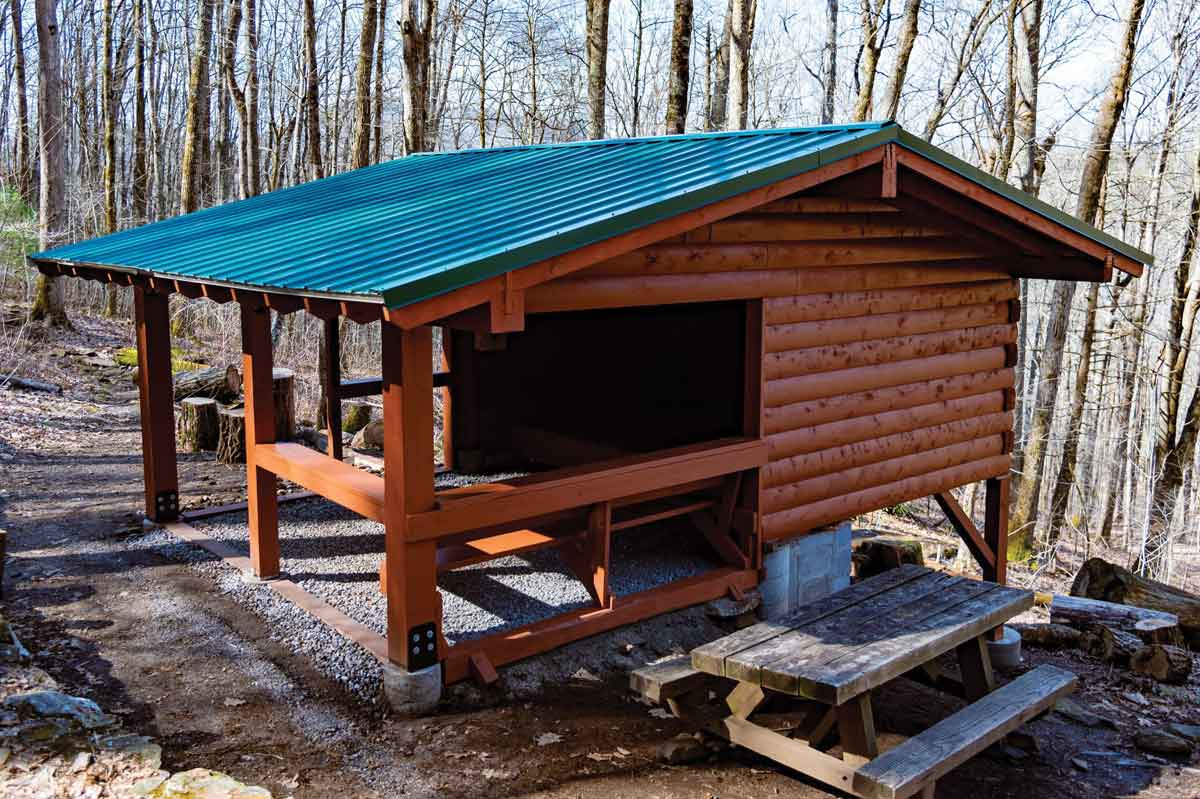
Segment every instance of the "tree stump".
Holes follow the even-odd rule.
[[[364,402],[346,402],[343,416],[342,431],[352,436],[365,427],[372,421],[373,406]]]
[[[272,387],[275,422],[275,441],[289,441],[295,438],[296,431],[294,389],[294,371],[276,367],[273,371],[273,383]]]
[[[1079,646],[1082,633],[1078,630],[1061,624],[1029,623],[1014,623],[1008,625],[1017,631],[1025,644],[1047,649],[1058,649],[1075,648]]]
[[[1082,632],[1079,643],[1080,649],[1097,659],[1114,663],[1127,667],[1133,654],[1142,647],[1141,640],[1131,633],[1112,629],[1103,625],[1093,624],[1087,626]]]
[[[216,400],[206,397],[189,397],[182,400],[177,419],[177,445],[180,450],[196,453],[204,451],[211,451],[217,448],[219,431],[218,406]]]
[[[222,367],[210,367],[176,374],[173,378],[174,392],[174,400],[179,401],[189,397],[209,397],[221,402],[232,402],[238,397],[242,383],[241,375],[234,365]]]
[[[246,458],[245,429],[245,413],[244,408],[222,408],[219,412],[219,437],[217,449],[217,461],[228,464],[244,463]]]
[[[852,558],[856,568],[855,573],[859,580],[876,575],[905,564],[924,565],[923,549],[920,541],[913,538],[889,537],[877,537],[858,540],[853,543],[854,550]]]
[[[1138,648],[1130,658],[1130,669],[1136,673],[1149,676],[1160,682],[1178,685],[1186,683],[1192,671],[1192,656],[1187,650],[1172,646],[1159,644],[1152,644]]]
[[[1181,629],[1178,624],[1173,624],[1169,619],[1143,619],[1135,624],[1132,631],[1146,644],[1163,644],[1178,647],[1186,647],[1186,641]]]

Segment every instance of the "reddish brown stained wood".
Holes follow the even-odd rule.
[[[647,591],[622,597],[612,608],[586,608],[566,613],[529,625],[482,638],[462,642],[450,647],[444,665],[444,678],[447,685],[470,677],[469,658],[474,652],[486,652],[492,663],[499,667],[583,638],[643,619],[724,596],[732,584],[746,591],[757,584],[757,571],[720,568],[698,576],[678,581]]]
[[[825,524],[852,517],[866,512],[922,497],[954,487],[1008,473],[1012,461],[1008,455],[1001,455],[911,478],[892,484],[876,487],[777,513],[765,515],[763,521],[764,538],[772,540],[809,531]]]
[[[864,440],[836,447],[774,461],[762,469],[765,488],[772,489],[827,474],[831,474],[925,450],[1006,433],[1012,429],[1013,417],[1011,413],[994,413]]]
[[[468,660],[469,668],[472,678],[482,686],[487,686],[496,682],[499,678],[494,666],[493,666],[486,653],[482,651],[478,651],[471,654]]]
[[[1012,300],[1019,295],[1019,287],[1015,280],[1008,279],[973,283],[850,292],[830,292],[768,299],[764,301],[764,314],[766,323],[772,325],[903,312],[917,311],[968,305],[981,305]]]
[[[888,143],[884,148],[883,158],[881,164],[882,180],[880,194],[881,198],[888,200],[895,199],[899,192],[899,178],[897,166],[897,145]]]
[[[996,369],[985,371],[835,396],[764,409],[764,432],[769,435],[795,429],[872,414],[904,409],[940,400],[948,400],[1010,388],[1015,384],[1013,369]]]
[[[712,273],[692,275],[650,275],[639,277],[583,277],[551,282],[532,289],[527,293],[527,312],[533,313],[710,301],[788,297],[837,291],[860,291],[892,288],[1007,279],[1009,275],[999,266],[975,259],[943,263],[935,266],[904,264],[870,267],[842,267]]]
[[[763,435],[765,382],[766,378],[763,362],[764,354],[764,307],[761,299],[747,303],[744,365],[743,418],[743,435],[749,438],[759,438]],[[748,554],[752,568],[760,568],[762,559],[761,537],[757,530],[758,511],[761,506],[762,481],[760,468],[745,472],[741,488],[741,506],[755,522],[751,529],[738,529],[741,551]],[[736,512],[737,508],[731,504],[730,513]]]
[[[846,239],[920,239],[943,238],[949,235],[946,230],[931,223],[928,219],[920,220],[895,214],[840,214],[784,216],[779,214],[750,213],[729,218],[701,229],[706,232],[703,238],[693,238],[694,231],[688,235],[687,242],[730,243],[752,243],[782,241],[824,241]]]
[[[934,493],[934,499],[960,536],[976,561],[982,569],[993,568],[995,563],[995,554],[966,512],[961,506],[950,491]]]
[[[1018,334],[1014,325],[1004,324],[929,333],[822,346],[771,353],[765,357],[764,370],[767,378],[774,380],[842,369],[963,352],[1013,344]]]
[[[764,204],[754,209],[755,213],[800,214],[834,214],[869,213],[892,214],[900,212],[892,203],[881,200],[849,199],[834,197],[798,196]]]
[[[260,466],[283,478],[296,483],[366,518],[379,522],[384,522],[385,484],[383,478],[338,460],[327,457],[300,444],[279,443],[256,445],[255,455]]]
[[[273,392],[273,362],[270,332],[270,313],[266,307],[243,304],[241,310],[244,392],[248,507],[251,559],[256,574],[263,579],[279,575],[278,511],[275,475],[260,464],[258,446],[274,442],[275,432]]]
[[[965,197],[1014,220],[1026,227],[1037,231],[1051,238],[1098,259],[1104,259],[1111,252],[1109,248],[1050,220],[949,170],[915,153],[900,148],[897,154],[898,163],[902,166],[917,172]],[[1114,266],[1134,276],[1141,276],[1143,265],[1123,255],[1115,255]]]
[[[984,578],[1002,585],[1006,583],[1009,501],[1010,483],[1007,469],[1002,474],[992,475],[985,484],[985,512],[984,539],[994,554],[994,565],[983,567]]]
[[[900,385],[1005,367],[1005,351],[1001,346],[987,349],[908,360],[769,381],[766,385],[765,402],[769,408],[832,396]]]
[[[139,368],[138,377],[146,516],[157,522],[173,521],[178,515],[178,484],[174,428],[174,412],[171,361],[168,295],[150,292],[140,287],[134,289],[135,322]]]
[[[765,336],[767,353],[868,340],[1003,324],[1008,325],[1009,309],[1006,302],[993,303],[874,315],[869,317],[843,318],[767,326]]]
[[[326,371],[323,389],[325,404],[324,409],[328,435],[327,440],[329,456],[339,461],[343,458],[341,401],[342,395],[340,329],[339,320],[335,317],[323,320]]]
[[[999,434],[936,448],[923,446],[917,450],[898,457],[863,466],[829,474],[767,490],[763,495],[764,512],[769,514],[801,506],[847,493],[898,482],[905,479],[1002,454],[1004,441]]]
[[[1004,410],[1000,391],[957,399],[940,401],[910,408],[793,430],[769,436],[767,442],[771,460],[818,451],[892,434],[929,427],[963,419],[998,413]]]
[[[408,669],[412,655],[407,644],[412,629],[431,622],[440,632],[441,606],[436,586],[437,565],[435,541],[414,541],[408,524],[409,514],[425,512],[434,507],[433,409],[432,404],[432,331],[427,326],[405,331],[388,322],[381,325],[384,421],[385,495],[385,564],[382,570],[387,590],[389,659]]]

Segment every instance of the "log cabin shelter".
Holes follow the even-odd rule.
[[[445,682],[495,674],[493,668],[636,620],[753,588],[761,579],[763,545],[909,500],[934,495],[989,580],[1004,582],[1020,278],[1108,282],[1115,271],[1139,276],[1152,257],[1028,195],[887,122],[790,129],[714,133],[419,154],[40,253],[30,259],[43,273],[110,281],[134,288],[147,515],[163,522],[178,515],[168,315],[169,294],[240,304],[245,399],[249,540],[253,569],[266,579],[280,572],[276,480],[283,477],[385,526],[380,578],[387,597],[387,659],[408,672],[441,666]],[[330,346],[329,397],[382,395],[385,440],[382,477],[343,462],[337,435],[328,454],[273,438],[270,313],[304,311],[324,319]],[[591,596],[591,606],[487,637],[450,644],[441,634],[440,571],[541,547],[555,547]],[[719,564],[708,572],[637,593],[618,596],[610,587],[612,540],[668,519],[686,523]],[[382,323],[380,377],[342,382],[337,367],[337,318]],[[446,397],[442,460],[449,469],[478,473],[518,460],[532,472],[524,478],[435,491],[434,391]],[[949,490],[985,480],[985,524],[979,530]],[[434,328],[440,328],[444,361],[434,365]]]

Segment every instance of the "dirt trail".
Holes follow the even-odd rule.
[[[217,591],[213,583],[144,542],[140,529],[141,479],[136,404],[96,404],[79,396],[55,397],[0,390],[0,526],[9,531],[5,612],[41,666],[69,692],[94,699],[133,731],[153,736],[163,745],[164,769],[213,768],[269,789],[277,797],[479,796],[590,797],[818,797],[828,795],[785,770],[744,752],[724,750],[699,763],[672,767],[656,761],[657,746],[684,729],[676,720],[656,718],[630,699],[620,674],[565,685],[527,702],[506,701],[501,691],[479,696],[481,706],[460,702],[430,720],[399,721],[349,695],[307,662],[271,639],[262,619]],[[1118,769],[1098,761],[1085,773],[1070,766],[1071,756],[1082,750],[1119,750],[1132,756],[1131,729],[1084,728],[1052,714],[1028,727],[1041,744],[1040,752],[1015,763],[1003,757],[979,757],[939,783],[938,797],[1199,797],[1200,771],[1178,765]],[[211,462],[184,460],[180,483],[193,495],[225,500],[240,487],[241,475]],[[898,693],[887,703],[892,710],[938,707],[926,697]],[[534,739],[549,731],[562,737],[557,743],[537,747]]]

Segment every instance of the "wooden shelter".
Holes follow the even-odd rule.
[[[31,256],[42,272],[117,282],[135,288],[147,514],[164,521],[178,513],[168,321],[170,293],[241,304],[251,558],[264,579],[279,572],[276,477],[286,478],[385,526],[389,659],[410,672],[441,663],[449,682],[639,619],[754,587],[760,578],[763,544],[904,501],[935,495],[989,580],[1003,583],[1020,278],[1108,281],[1115,269],[1136,276],[1152,258],[888,124],[709,134],[418,155]],[[326,320],[336,365],[337,318],[382,323],[381,377],[343,384],[333,369],[331,397],[383,394],[385,477],[379,477],[300,445],[272,440],[270,314],[306,310]],[[440,633],[439,571],[553,545],[587,588],[595,605],[497,635],[448,645]],[[609,584],[612,537],[667,518],[688,519],[723,565],[707,573],[633,595],[616,596]],[[524,479],[435,491],[434,390],[448,392],[445,461],[463,472],[518,458],[543,469]],[[978,531],[949,489],[986,480],[986,525]],[[446,364],[434,370],[434,328],[442,328]]]

